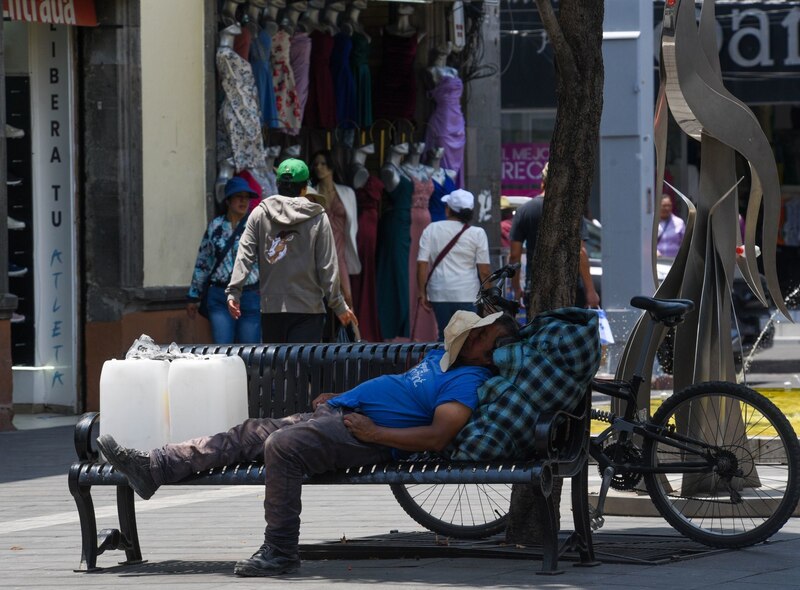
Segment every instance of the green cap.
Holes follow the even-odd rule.
[[[302,183],[307,181],[309,177],[309,171],[307,165],[301,160],[293,158],[289,158],[280,163],[277,170],[277,180],[280,181],[296,183]]]

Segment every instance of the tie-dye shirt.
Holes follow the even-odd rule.
[[[209,274],[214,266],[218,255],[222,251],[235,228],[224,214],[211,221],[200,243],[194,271],[188,295],[189,299],[198,300],[209,278]],[[239,243],[238,237],[210,278],[210,282],[227,286],[231,276]],[[259,278],[257,265],[255,265],[247,276],[244,286],[248,286],[258,284]]]

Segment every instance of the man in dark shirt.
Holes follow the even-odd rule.
[[[519,273],[515,274],[512,283],[517,301],[524,298],[525,304],[529,309],[529,297],[533,278],[535,274],[533,256],[542,216],[548,169],[548,164],[544,165],[542,172],[542,194],[531,199],[517,210],[513,220],[510,236],[511,242],[509,260],[511,264],[520,262],[524,244],[526,251],[526,281],[524,293],[520,283]],[[580,307],[598,307],[600,303],[599,296],[595,289],[591,278],[590,267],[585,242],[588,238],[588,230],[585,217],[582,221],[580,260],[578,283],[576,287],[575,306]]]

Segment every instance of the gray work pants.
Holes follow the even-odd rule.
[[[299,540],[301,501],[301,486],[304,476],[318,474],[334,470],[382,462],[391,459],[391,450],[387,447],[362,443],[352,436],[343,424],[341,409],[322,404],[312,413],[297,414],[279,419],[250,419],[226,432],[168,445],[151,451],[150,468],[156,483],[176,483],[192,473],[242,462],[263,460],[265,468],[265,499],[264,503],[266,526],[265,541],[280,550],[291,553],[296,552]]]

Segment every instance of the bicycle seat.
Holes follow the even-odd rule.
[[[664,323],[667,327],[672,327],[683,321],[684,316],[689,312],[693,310],[695,306],[693,300],[683,299],[658,299],[650,297],[640,296],[636,296],[631,299],[631,305],[637,308],[648,312],[655,321]]]

